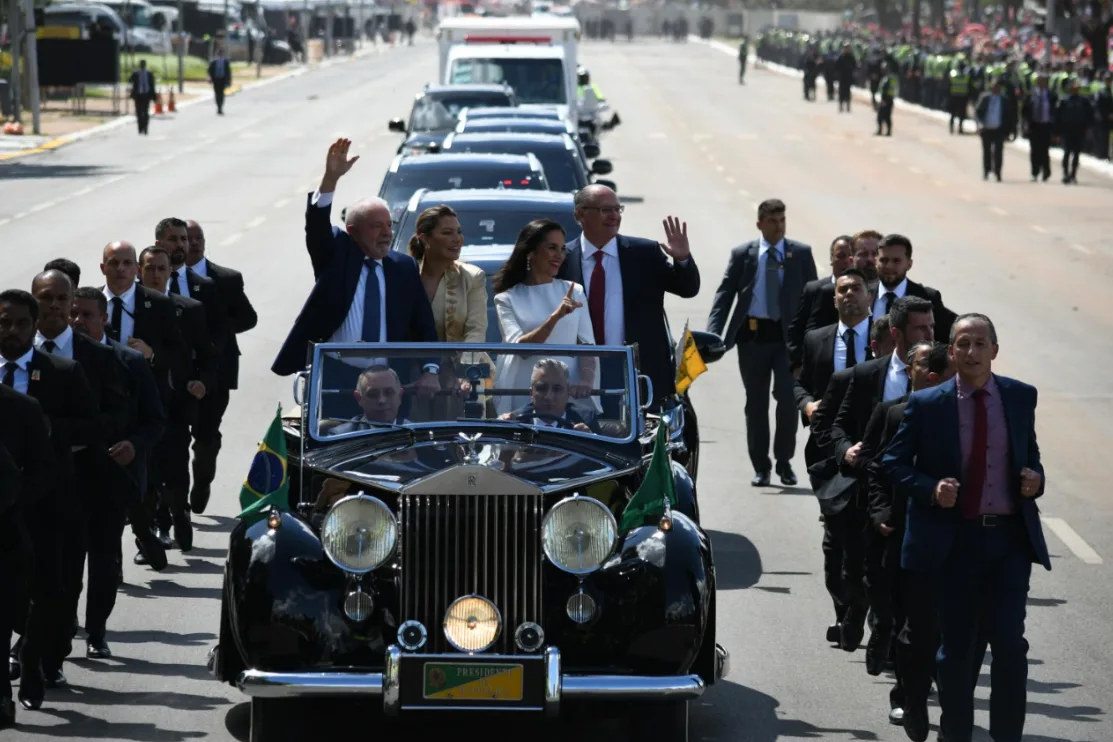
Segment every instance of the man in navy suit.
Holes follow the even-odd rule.
[[[686,298],[695,298],[700,288],[700,272],[691,256],[686,224],[671,216],[664,221],[666,243],[619,234],[623,208],[616,193],[606,186],[595,184],[586,187],[576,194],[574,200],[576,218],[583,230],[581,235],[566,245],[566,257],[557,277],[581,284],[588,298],[588,306],[597,345],[623,346],[638,344],[639,370],[653,381],[655,402],[675,394],[676,369],[664,311],[664,294],[670,293]],[[605,361],[601,370],[601,382],[604,387],[622,386],[624,371]],[[617,418],[617,399],[604,399],[604,417]]]
[[[975,648],[980,632],[992,647],[990,730],[995,742],[1021,742],[1025,717],[1028,645],[1023,633],[1032,563],[1051,568],[1035,499],[1044,493],[1045,481],[1035,431],[1036,388],[992,373],[991,365],[999,350],[992,320],[977,313],[959,316],[952,327],[950,343],[958,377],[931,389],[914,392],[910,397],[900,426],[880,464],[899,496],[908,497],[908,512],[901,559],[902,567],[929,580],[935,585],[941,637],[937,659],[942,731],[949,742],[970,742],[972,734]],[[926,700],[918,698],[905,709],[904,724],[909,739],[926,740],[928,732]]]
[[[324,175],[317,191],[309,197],[306,219],[306,244],[312,263],[316,283],[272,367],[273,372],[283,377],[304,370],[309,343],[343,343],[438,342],[432,308],[413,257],[392,250],[392,219],[389,206],[380,199],[368,199],[348,207],[345,232],[330,224],[330,208],[337,183],[360,157],[347,158],[351,140],[339,139],[329,147]],[[428,362],[413,385],[419,394],[439,390],[438,366]],[[360,369],[352,369],[352,390]]]

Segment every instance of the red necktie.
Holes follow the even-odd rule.
[[[601,249],[594,254],[595,266],[591,275],[591,282],[590,295],[588,299],[589,314],[593,327],[595,342],[599,346],[606,345],[605,328],[605,311],[606,277],[603,263],[604,253]]]
[[[963,518],[976,518],[979,514],[987,469],[988,423],[986,400],[988,392],[982,388],[973,392],[974,414],[974,427],[966,477],[962,487],[960,508]]]

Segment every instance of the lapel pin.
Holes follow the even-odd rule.
[[[151,302],[149,301],[145,301],[144,304],[144,308],[149,309],[151,308]]]
[[[791,251],[786,251],[785,256],[787,258],[791,258],[792,256],[792,255]]]
[[[36,369],[32,371],[30,377],[31,381],[36,381],[36,382],[40,380],[40,371]]]

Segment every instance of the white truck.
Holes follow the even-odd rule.
[[[581,32],[579,21],[574,18],[521,16],[504,18],[456,17],[443,19],[437,30],[440,56],[440,83],[448,84],[508,83],[515,91],[520,105],[527,107],[555,107],[574,127],[579,125],[577,106],[577,55]]]

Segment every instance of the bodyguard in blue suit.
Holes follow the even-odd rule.
[[[416,262],[408,255],[390,249],[393,237],[391,216],[388,206],[375,198],[352,205],[346,212],[346,232],[331,226],[330,207],[338,180],[351,169],[359,157],[347,158],[351,140],[339,139],[329,147],[324,175],[318,191],[310,196],[306,214],[306,244],[312,263],[316,283],[272,367],[272,371],[282,377],[305,369],[309,343],[336,342],[438,342],[432,308],[422,284]],[[430,364],[416,383],[418,391],[439,389],[435,366]]]
[[[998,352],[996,331],[989,317],[969,313],[956,319],[951,332],[951,353],[956,363],[958,377],[939,386],[911,394],[901,425],[885,453],[881,466],[899,495],[909,497],[902,563],[905,569],[929,579],[934,586],[941,639],[937,659],[942,731],[948,742],[970,742],[972,736],[975,650],[980,631],[992,648],[990,732],[995,742],[1021,742],[1025,717],[1028,644],[1023,635],[1032,563],[1051,568],[1035,499],[1044,493],[1045,479],[1035,432],[1036,388],[1016,380],[993,374],[990,367]],[[925,740],[928,732],[926,702],[905,709],[904,724],[910,740]]]

